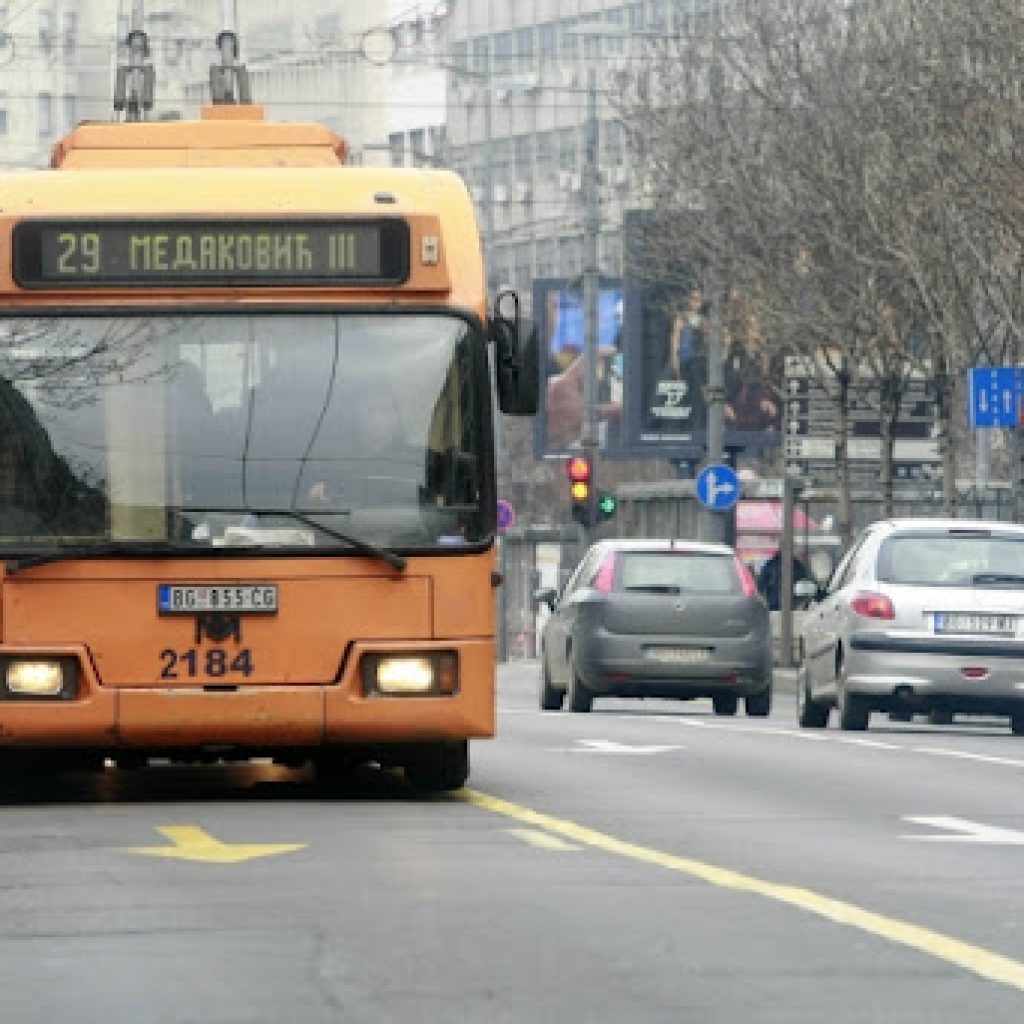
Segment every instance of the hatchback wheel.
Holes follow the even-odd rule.
[[[592,707],[593,695],[585,686],[579,676],[574,674],[569,693],[569,702],[570,710],[574,712],[590,712]]]
[[[554,711],[562,708],[565,695],[563,691],[555,689],[552,685],[546,660],[542,665],[542,671],[540,693],[540,705],[542,710],[549,711]]]
[[[713,709],[715,714],[721,716],[728,716],[735,715],[738,707],[738,699],[736,695],[732,694],[717,694],[712,697]]]
[[[809,676],[806,665],[802,665],[798,670],[796,684],[798,725],[803,728],[823,728],[827,725],[829,714],[829,708],[816,702],[811,698]]]
[[[1011,732],[1015,735],[1024,735],[1024,712],[1011,715],[1010,724]]]
[[[772,688],[770,684],[765,689],[757,693],[745,696],[744,700],[745,712],[748,717],[766,717],[770,714],[772,703]]]

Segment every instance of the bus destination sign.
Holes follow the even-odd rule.
[[[394,218],[366,220],[160,221],[24,221],[15,227],[13,240],[14,276],[22,288],[199,287],[250,286],[254,287],[400,285],[409,275],[410,232],[406,221]]]

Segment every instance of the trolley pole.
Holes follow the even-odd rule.
[[[588,502],[585,536],[588,543],[592,541],[596,524],[600,445],[597,400],[599,272],[598,255],[598,238],[600,221],[598,187],[598,129],[596,71],[592,66],[588,71],[587,84],[587,113],[584,170],[584,245],[583,288],[584,310],[584,414],[581,439],[584,454],[589,460],[591,467],[591,484]]]

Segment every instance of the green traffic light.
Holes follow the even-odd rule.
[[[609,518],[615,515],[617,504],[615,496],[610,494],[601,494],[598,499],[597,505],[600,515],[605,518]]]

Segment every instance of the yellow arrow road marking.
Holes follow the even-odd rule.
[[[473,805],[586,846],[697,878],[716,886],[756,894],[882,938],[944,961],[988,979],[1024,992],[1024,963],[921,926],[872,912],[852,904],[805,889],[771,882],[696,860],[665,853],[655,849],[624,841],[565,819],[560,819],[469,788],[459,791],[460,798]]]
[[[128,851],[140,855],[224,864],[237,863],[252,859],[297,851],[305,848],[307,844],[225,844],[211,836],[202,829],[196,826],[180,825],[176,826],[160,826],[155,830],[170,840],[173,845],[156,847],[128,847]]]

